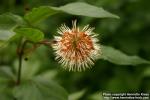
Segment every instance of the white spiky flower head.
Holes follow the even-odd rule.
[[[88,26],[90,25],[86,25],[81,31],[76,25],[76,20],[72,22],[73,26],[71,29],[67,26],[64,24],[61,25],[61,27],[59,27],[57,31],[60,35],[59,36],[55,36],[54,38],[56,42],[52,45],[55,51],[56,56],[56,60],[63,66],[63,68],[67,69],[70,71],[81,71],[86,69],[87,68],[91,68],[92,65],[94,65],[94,61],[100,57],[101,53],[101,49],[99,44],[98,43],[97,34],[96,34],[92,31],[95,29]]]

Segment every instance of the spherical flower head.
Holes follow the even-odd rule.
[[[92,65],[94,65],[94,61],[100,57],[101,53],[101,49],[99,43],[98,45],[97,33],[96,35],[93,31],[94,28],[89,27],[89,25],[85,26],[81,31],[76,25],[76,20],[71,23],[73,23],[73,27],[71,29],[64,24],[61,25],[61,27],[59,27],[57,31],[57,32],[61,35],[53,37],[55,38],[55,42],[53,45],[53,47],[55,51],[56,56],[56,60],[63,66],[63,68],[67,69],[70,71],[82,71],[86,69],[87,68],[91,68]]]

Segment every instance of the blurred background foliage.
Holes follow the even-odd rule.
[[[63,22],[71,26],[71,21],[75,19],[79,20],[78,21],[78,25],[82,27],[87,24],[89,24],[95,28],[95,32],[99,34],[100,43],[103,44],[114,47],[120,50],[129,55],[137,55],[145,59],[150,60],[150,5],[149,7],[150,1],[148,0],[0,0],[0,14],[7,12],[11,12],[16,14],[23,15],[25,14],[25,9],[29,10],[35,7],[38,7],[42,5],[59,6],[72,2],[80,1],[81,2],[86,2],[93,5],[97,6],[101,6],[105,9],[120,16],[120,20],[112,19],[102,19],[94,18],[79,16],[74,16],[66,14],[57,14],[50,17],[45,21],[38,24],[37,27],[44,31],[46,38],[49,39],[53,38],[51,34],[56,34],[56,30]],[[91,69],[84,72],[69,72],[64,70],[60,68],[60,66],[55,59],[52,48],[48,48],[41,46],[35,52],[25,56],[29,59],[28,60],[26,65],[27,67],[24,73],[25,76],[30,73],[33,74],[35,70],[36,74],[38,73],[43,73],[44,71],[48,72],[42,77],[47,77],[51,80],[54,80],[62,86],[67,90],[69,94],[73,95],[69,97],[73,100],[77,100],[77,98],[81,100],[86,100],[91,98],[91,100],[99,100],[101,92],[150,92],[150,65],[146,65],[142,64],[137,66],[123,66],[114,64],[107,61],[101,60],[96,61],[95,66]],[[16,50],[17,45],[12,43],[6,47],[0,50],[0,66],[4,66],[15,67],[17,59]],[[36,72],[36,68],[40,68],[40,71]]]

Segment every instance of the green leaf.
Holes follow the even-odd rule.
[[[15,80],[15,76],[11,69],[10,68],[10,67],[5,66],[1,66],[0,69],[0,82],[3,80],[8,80],[6,81],[11,80]]]
[[[150,66],[146,67],[148,68],[145,68],[144,73],[143,71],[142,77],[150,77]]]
[[[13,36],[15,35],[15,32],[13,32],[13,28],[16,27],[17,23],[16,22],[10,15],[5,14],[1,15],[0,16],[0,36],[1,46],[2,44],[3,43],[8,40]]]
[[[3,41],[8,40],[13,36],[15,35],[15,31],[14,33],[13,30],[2,30],[1,28],[0,33],[0,40]]]
[[[84,94],[86,92],[85,89],[71,94],[69,96],[69,100],[79,100]]]
[[[97,92],[95,93],[91,95],[90,95],[88,100],[104,100],[104,98],[102,94],[102,92]]]
[[[102,54],[101,59],[108,60],[110,62],[121,65],[131,65],[146,64],[150,64],[150,61],[148,61],[137,56],[129,56],[118,50],[108,46],[104,46],[104,44],[101,49],[102,49]]]
[[[30,100],[28,99],[33,100],[68,100],[68,97],[67,93],[62,87],[55,83],[51,81],[46,81],[38,78],[38,79],[31,80],[25,83],[23,83],[19,86],[17,86],[14,90],[14,96],[15,96],[17,100]]]
[[[132,84],[129,82],[133,82],[133,80],[131,81],[129,81],[129,78],[128,80],[123,77],[115,77],[111,79],[110,80],[107,85],[107,90],[113,92],[118,92],[123,91],[121,92],[126,92],[131,89],[132,91],[133,87],[130,87],[131,85]],[[129,83],[130,83],[129,85],[128,83]]]
[[[56,70],[47,70],[49,71],[45,71],[39,74],[37,77],[39,76],[46,80],[54,79],[58,73],[58,71]]]
[[[19,35],[26,38],[27,39],[34,42],[37,42],[43,39],[44,37],[44,33],[37,29],[29,28],[20,28],[15,31],[19,34],[17,35]]]
[[[59,10],[65,12],[69,14],[75,15],[79,15],[91,17],[102,18],[108,17],[113,18],[119,18],[119,17],[104,10],[103,8],[94,6],[86,3],[80,2],[75,2],[77,3],[72,3],[62,6],[58,8]]]
[[[40,69],[40,65],[41,65],[39,61],[38,60],[34,60],[34,58],[32,58],[32,60],[25,61],[24,59],[22,62],[22,66],[21,79],[23,80],[27,80],[31,79],[38,73]],[[17,59],[14,63],[14,70],[17,76],[18,70],[18,65],[19,61]]]
[[[25,15],[25,19],[30,23],[33,24],[42,20],[58,12],[51,7],[49,6],[42,6],[38,8],[33,8],[31,12],[30,12]]]
[[[12,30],[15,28],[19,25],[21,25],[23,22],[23,20],[20,16],[14,15],[10,13],[8,13],[0,15],[0,47],[6,44],[7,44],[7,43],[9,40],[10,39],[15,35],[15,32]]]
[[[0,93],[0,99],[3,100],[16,100],[14,98],[4,93]]]
[[[100,18],[119,18],[119,17],[111,13],[110,13],[102,8],[101,7],[97,7],[86,3],[80,2],[74,2],[76,3],[71,3],[63,6],[57,7],[46,6],[42,6],[37,8],[32,8],[34,9],[25,15],[25,19],[31,24],[34,24],[40,21],[45,19],[50,16],[58,13],[62,13],[62,12],[74,15],[78,15],[91,17]]]
[[[16,76],[15,76],[10,67],[6,66],[0,66],[0,100],[13,100],[12,93],[12,87],[15,83]]]
[[[0,15],[0,29],[4,30],[11,29],[15,27],[19,24],[19,22],[18,24],[19,20],[21,20],[19,16],[11,14],[12,13],[7,13]]]
[[[5,84],[4,86],[4,82],[3,84],[0,84],[0,100],[14,100],[14,98],[12,94],[12,87],[10,88],[7,83],[7,85]],[[9,83],[9,85],[10,85],[10,84]]]
[[[5,41],[0,40],[0,47],[3,47],[7,45],[7,42]]]

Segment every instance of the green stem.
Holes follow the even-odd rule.
[[[19,60],[18,71],[17,80],[16,84],[19,85],[21,82],[21,72],[22,64],[22,60],[24,52],[25,44],[26,46],[27,41],[24,41],[23,44],[22,44],[18,54],[19,56]]]
[[[31,41],[26,40],[25,42],[24,40],[24,42],[20,44],[18,48],[19,48],[18,54],[19,58],[19,62],[17,76],[17,80],[16,84],[19,85],[20,85],[21,81],[21,73],[22,65],[22,61],[24,53],[24,50],[27,43],[30,43],[35,44]],[[38,44],[42,44],[47,45],[49,46],[51,43],[51,41],[45,40],[40,42],[36,43]],[[36,48],[36,47],[35,46],[35,48]]]

